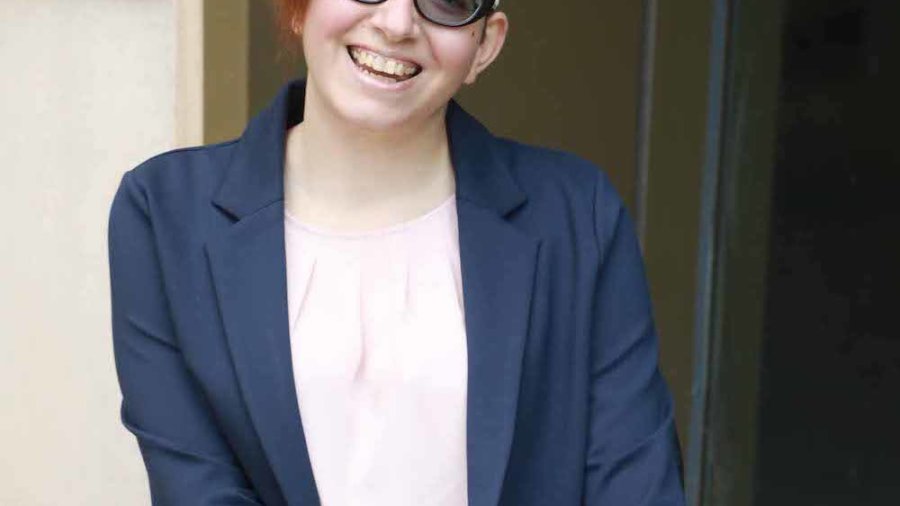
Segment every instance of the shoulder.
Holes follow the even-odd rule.
[[[501,151],[507,158],[508,165],[514,170],[519,178],[538,179],[546,183],[571,184],[582,186],[586,184],[592,184],[599,173],[603,172],[599,166],[576,154],[558,149],[528,144],[511,139],[500,137],[497,141]]]
[[[623,214],[627,214],[622,197],[613,184],[604,168],[574,153],[557,149],[527,144],[510,139],[497,137],[498,144],[516,181],[529,196],[540,202],[549,199],[566,205],[580,214],[588,216],[597,242],[602,245],[610,240],[613,232]]]
[[[179,228],[195,226],[203,221],[202,217],[208,208],[210,200],[221,182],[237,141],[228,142],[170,150],[151,157],[124,173],[112,201],[109,214],[110,226],[114,223],[134,224],[134,220],[154,222],[154,228],[173,227]]]
[[[224,174],[224,169],[228,164],[237,141],[231,140],[226,142],[199,146],[175,149],[152,156],[129,171],[134,183],[144,190],[160,196],[167,195],[194,194],[220,181]]]

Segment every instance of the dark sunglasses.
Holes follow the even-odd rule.
[[[487,15],[499,6],[499,0],[415,0],[414,3],[417,11],[424,18],[441,26],[454,27],[460,27],[470,24]],[[387,0],[354,0],[361,3],[370,4],[378,4]]]

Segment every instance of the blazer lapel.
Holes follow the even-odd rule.
[[[284,257],[283,206],[278,202],[236,223],[220,240],[207,243],[207,250],[226,334],[242,393],[266,454],[288,504],[313,505],[319,504],[297,403],[292,369],[288,322],[286,276]]]
[[[499,502],[513,438],[523,355],[540,240],[523,233],[506,221],[506,216],[526,201],[525,195],[513,181],[497,150],[497,142],[483,126],[459,107],[456,102],[450,102],[447,118],[452,159],[456,174],[458,226],[468,352],[467,436],[468,490],[469,506],[496,506]]]
[[[235,220],[222,234],[207,241],[207,251],[228,342],[243,395],[259,438],[289,505],[316,505],[320,503],[310,462],[294,385],[288,319],[284,233],[283,153],[286,128],[301,121],[305,82],[299,80],[285,87],[270,107],[251,122],[238,144],[227,174],[212,202]],[[452,100],[446,118],[456,179],[458,222],[468,352],[467,465],[470,506],[497,506],[513,439],[523,352],[540,241],[520,231],[506,221],[506,216],[525,202],[525,196],[512,179],[497,150],[497,140]]]
[[[288,505],[318,505],[319,501],[298,407],[292,367],[287,304],[287,288],[284,238],[283,175],[285,128],[297,119],[289,115],[297,101],[303,102],[303,89],[295,84],[283,89],[271,106],[253,120],[238,143],[225,178],[212,202],[235,220],[220,236],[208,240],[206,248],[226,335],[242,394],[266,455]]]
[[[528,329],[528,319],[537,252],[536,241],[517,232],[496,215],[464,200],[458,206],[460,245],[468,351],[467,445],[469,506],[494,506],[498,504],[512,442],[525,337]]]

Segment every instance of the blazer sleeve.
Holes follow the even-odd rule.
[[[260,501],[220,432],[203,395],[185,364],[176,337],[162,281],[162,275],[153,237],[153,227],[146,196],[131,170],[123,176],[111,206],[108,227],[108,248],[111,284],[111,309],[115,365],[122,396],[120,417],[124,426],[136,436],[148,475],[152,504],[162,506],[261,505]]]
[[[658,343],[640,247],[628,212],[607,178],[601,173],[594,196],[595,231],[601,254],[601,263],[595,287],[590,372],[590,422],[586,464],[584,505],[589,506],[680,506],[685,503],[683,490],[681,452],[676,433],[672,399],[666,383],[658,367]]]

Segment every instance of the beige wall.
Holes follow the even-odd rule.
[[[149,505],[145,473],[135,440],[119,423],[119,394],[113,361],[110,327],[106,233],[109,204],[122,173],[145,158],[174,144],[175,17],[172,0],[2,0],[0,11],[0,61],[3,67],[0,83],[0,229],[7,235],[0,243],[0,427],[0,504],[15,506],[50,505]]]

